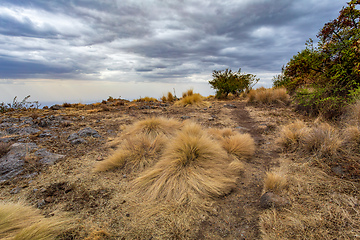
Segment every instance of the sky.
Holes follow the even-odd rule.
[[[273,77],[281,72],[281,68],[298,52],[305,48],[305,42],[310,38],[316,39],[317,34],[324,24],[336,18],[342,7],[346,5],[347,0],[169,0],[0,0],[0,102],[11,102],[16,95],[19,100],[30,94],[30,99],[44,104],[51,103],[78,102],[86,103],[100,101],[109,97],[119,97],[131,100],[147,96],[158,98],[170,91],[180,96],[183,91],[191,88],[205,96],[216,93],[207,82],[212,79],[212,70],[222,70],[229,68],[236,71],[240,68],[242,72],[254,74],[261,79],[257,86],[271,87]]]

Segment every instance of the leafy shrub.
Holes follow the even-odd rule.
[[[319,40],[318,47],[314,47],[311,39],[307,43],[306,49],[300,52],[291,59],[284,69],[283,76],[274,80],[274,86],[284,85],[291,94],[295,94],[297,102],[304,110],[317,114],[321,114],[327,118],[336,118],[340,116],[345,106],[353,101],[360,93],[360,26],[360,10],[357,8],[360,2],[356,0],[352,0],[341,10],[338,18],[324,25],[318,35]],[[303,89],[309,87],[313,90],[309,92]]]
[[[242,73],[240,68],[237,72],[232,72],[232,70],[227,69],[224,71],[218,71],[214,70],[212,75],[213,79],[208,82],[211,84],[212,88],[216,90],[216,98],[225,98],[231,93],[237,95],[245,91],[249,91],[259,80],[255,75]]]

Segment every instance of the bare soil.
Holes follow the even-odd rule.
[[[50,166],[38,165],[35,159],[26,162],[24,174],[0,184],[0,200],[20,202],[40,208],[44,216],[64,215],[78,220],[68,232],[64,233],[63,239],[129,239],[119,233],[123,225],[133,215],[129,211],[130,207],[122,197],[126,187],[132,177],[126,175],[120,171],[113,171],[107,174],[96,174],[91,171],[95,163],[102,160],[113,152],[107,144],[121,132],[123,127],[132,123],[150,116],[163,116],[183,120],[188,118],[208,128],[223,128],[228,127],[243,133],[250,133],[256,143],[256,151],[255,156],[245,162],[245,171],[238,181],[237,187],[230,194],[216,200],[213,211],[209,212],[203,219],[199,220],[195,239],[260,239],[259,216],[263,210],[258,202],[263,192],[263,180],[266,172],[273,167],[278,165],[279,151],[275,140],[281,126],[287,124],[296,118],[303,118],[288,107],[272,106],[258,106],[250,105],[241,100],[224,101],[210,100],[205,107],[175,107],[170,104],[150,103],[135,103],[125,102],[121,104],[104,104],[96,106],[87,106],[83,108],[63,108],[59,110],[39,110],[16,112],[11,112],[0,115],[0,122],[9,118],[31,117],[34,123],[31,125],[38,128],[41,132],[25,136],[14,135],[12,141],[34,142],[41,148],[45,148],[53,153],[62,154],[67,157]],[[70,134],[77,132],[86,127],[90,127],[100,134],[101,138],[85,137],[86,143],[72,144],[67,139]],[[61,119],[55,124],[38,124],[51,117]],[[50,132],[53,136],[48,138],[39,137],[43,132]],[[21,189],[14,194],[15,187]],[[1,139],[9,138],[5,134]]]

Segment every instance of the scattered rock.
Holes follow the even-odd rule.
[[[16,176],[22,172],[23,171],[24,159],[27,153],[31,152],[32,150],[37,148],[37,145],[34,143],[15,143],[10,146],[10,150],[6,155],[1,158],[0,159],[0,182],[3,182],[11,178]]]
[[[185,115],[180,118],[183,120],[190,119],[192,117],[188,116],[185,116]]]
[[[289,205],[290,203],[286,198],[282,197],[279,196],[271,192],[267,192],[261,196],[260,200],[260,204],[262,208],[272,208],[270,207],[280,208]]]
[[[71,141],[72,146],[73,145],[82,144],[82,143],[86,143],[87,141],[82,138],[78,138]]]
[[[53,136],[51,132],[49,130],[45,130],[43,133],[39,134],[39,136],[37,137],[41,138],[52,137]]]
[[[225,104],[224,107],[231,108],[236,108],[238,107],[232,104]]]
[[[40,209],[46,205],[46,203],[44,199],[40,200],[39,200],[37,204],[37,207]]]
[[[35,152],[35,156],[37,156],[41,158],[39,161],[40,163],[49,165],[53,165],[56,161],[65,157],[65,155],[55,154],[50,152],[45,149],[41,149]]]
[[[85,128],[79,131],[78,134],[81,137],[86,137],[91,136],[97,138],[101,137],[101,135],[95,130],[89,127]]]
[[[50,109],[53,110],[60,110],[64,107],[60,107],[62,106],[56,104],[56,105],[51,106]]]
[[[10,194],[17,194],[22,190],[20,189],[22,188],[17,187],[13,188],[10,192]]]

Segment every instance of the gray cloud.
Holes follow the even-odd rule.
[[[339,9],[346,4],[346,0],[336,2],[329,0],[320,1],[308,0],[297,1],[285,0],[248,0],[238,1],[216,0],[212,1],[198,0],[180,0],[176,1],[152,0],[145,1],[135,0],[117,0],[97,1],[93,0],[53,1],[36,0],[28,1],[3,0],[0,5],[0,78],[40,78],[99,79],[125,81],[130,75],[132,81],[185,81],[193,75],[209,74],[212,70],[230,68],[236,70],[240,67],[247,72],[257,74],[265,72],[279,72],[282,66],[298,51],[304,48],[305,40],[316,35],[319,29],[328,21],[337,17]]]

